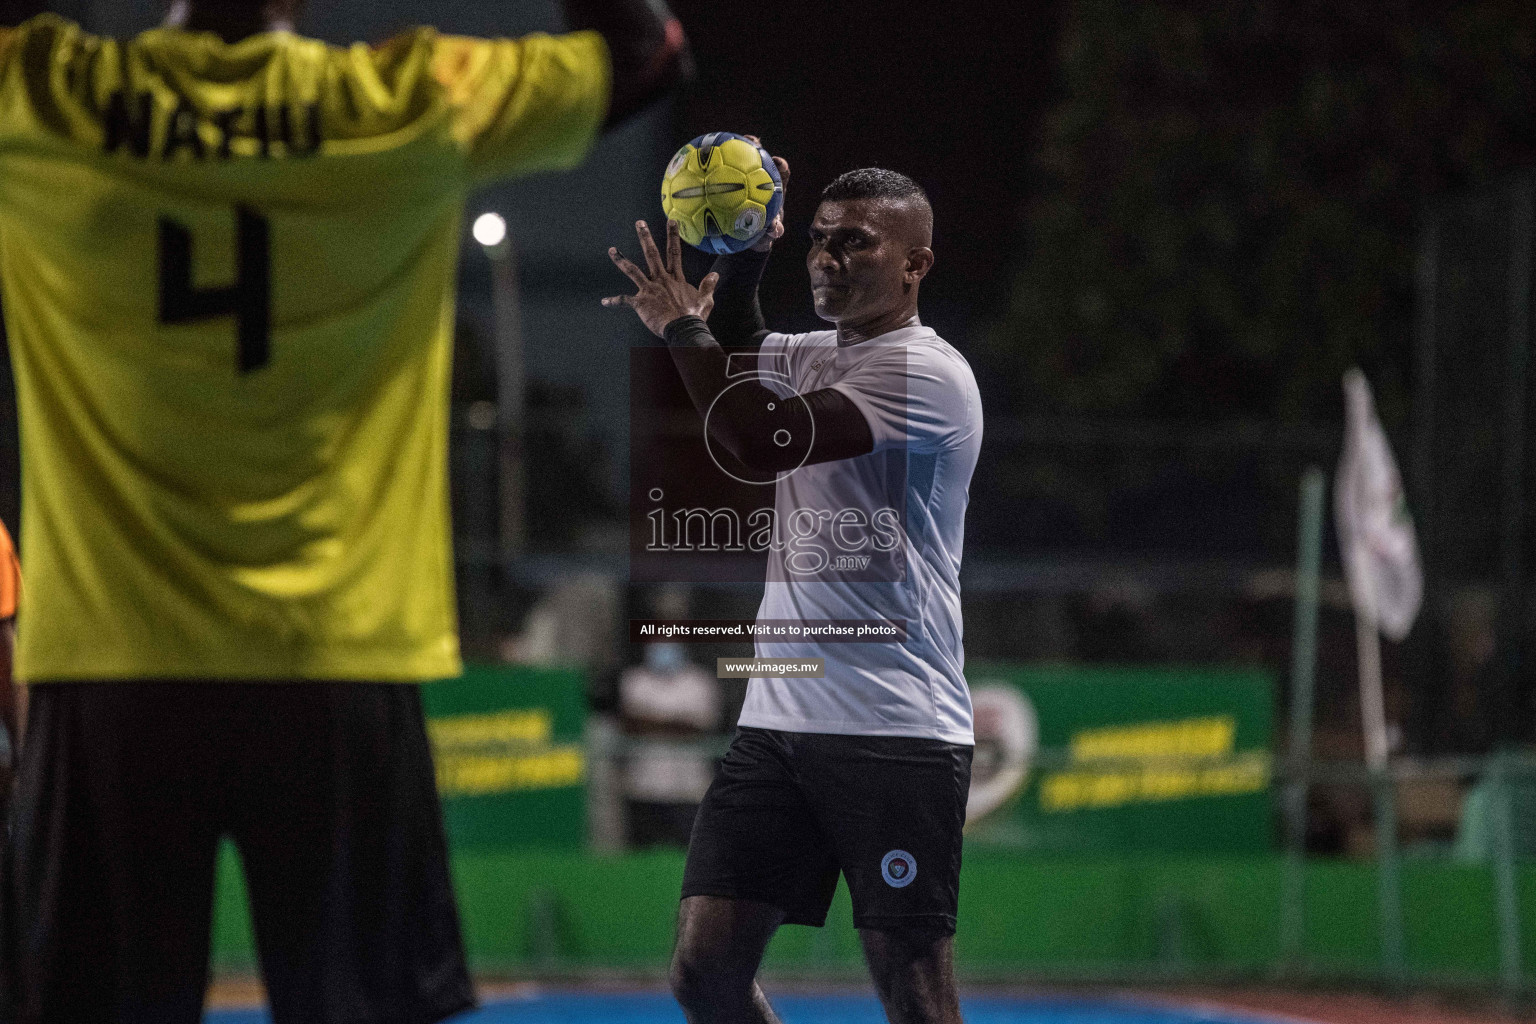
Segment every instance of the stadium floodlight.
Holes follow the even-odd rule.
[[[483,248],[491,270],[497,381],[497,403],[477,403],[470,411],[470,425],[479,430],[500,430],[500,554],[510,557],[522,553],[525,539],[525,473],[519,438],[523,430],[525,381],[519,279],[516,254],[505,217],[490,210],[475,217],[471,227],[472,236]]]
[[[493,249],[498,246],[507,238],[507,225],[505,220],[500,214],[493,212],[487,212],[478,216],[473,223],[472,232],[474,239],[488,249]]]

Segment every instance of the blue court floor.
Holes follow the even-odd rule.
[[[1276,1024],[1275,1019],[1194,1008],[1175,1008],[1110,998],[1033,997],[1012,998],[986,996],[964,999],[963,1010],[967,1024]],[[451,1024],[684,1024],[684,1018],[670,997],[659,993],[612,994],[554,992],[488,1001],[480,1010],[453,1018]],[[786,1024],[884,1024],[885,1018],[873,996],[837,995],[786,995],[770,998]],[[211,1010],[205,1017],[205,1024],[266,1024],[269,1019],[264,1010]]]

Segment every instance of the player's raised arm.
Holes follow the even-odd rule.
[[[603,128],[608,130],[653,103],[693,75],[691,52],[681,25],[662,0],[564,0],[567,23],[574,29],[591,29],[602,35],[609,49],[612,70],[611,95]]]
[[[741,252],[721,254],[711,269],[717,280],[714,295],[714,309],[709,319],[711,332],[722,346],[735,347],[759,344],[769,332],[762,314],[758,288],[774,242],[784,234],[783,204],[758,243]],[[785,158],[773,156],[786,203],[790,168]],[[759,144],[758,137],[746,135],[755,144]]]
[[[643,220],[636,227],[648,270],[642,270],[612,247],[608,254],[639,289],[636,295],[604,298],[604,306],[631,306],[653,333],[666,340],[689,395],[711,435],[745,465],[756,471],[781,472],[800,466],[860,456],[874,450],[874,439],[864,414],[841,392],[830,388],[785,397],[753,380],[734,380],[730,377],[727,356],[705,321],[711,316],[720,275],[711,271],[697,288],[686,281],[681,268],[681,242],[676,223],[668,222],[667,254],[664,260]],[[775,439],[811,438],[809,452],[803,445]]]
[[[444,89],[453,122],[453,137],[464,153],[471,182],[477,183],[575,167],[587,156],[597,136],[668,93],[691,74],[691,57],[683,31],[662,0],[565,0],[565,14],[572,31],[559,35],[535,33],[519,38],[486,39],[448,35],[437,36],[433,44],[433,76]]]

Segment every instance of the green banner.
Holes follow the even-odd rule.
[[[1253,852],[1274,847],[1271,771],[1273,678],[1265,671],[1242,669],[1031,667],[980,664],[967,668],[977,715],[977,773],[968,838],[981,843],[1043,852]]]
[[[585,688],[583,676],[576,670],[470,665],[459,679],[437,682],[421,687],[449,843],[456,849],[528,846],[581,845],[585,838]]]
[[[1284,864],[1277,853],[1233,856],[1107,855],[1100,857],[1006,855],[967,849],[961,878],[956,960],[961,975],[981,981],[1121,979],[1187,972],[1215,981],[1266,976],[1282,965],[1279,941]],[[664,978],[672,949],[684,854],[673,849],[606,857],[579,851],[524,849],[455,853],[453,867],[467,950],[474,971],[503,976]],[[1410,976],[1447,985],[1489,985],[1498,978],[1499,962],[1491,867],[1415,858],[1403,863],[1406,957]],[[1378,877],[1373,863],[1319,858],[1306,862],[1304,957],[1289,967],[1315,983],[1379,977]],[[769,946],[764,973],[806,978],[829,974],[862,981],[868,977],[845,886],[839,886],[825,929],[781,928]],[[221,854],[213,939],[213,966],[221,972],[253,973],[258,965],[238,856],[228,842]],[[1536,863],[1517,865],[1523,934],[1536,934]],[[1527,978],[1536,974],[1536,944],[1524,943],[1521,958]]]

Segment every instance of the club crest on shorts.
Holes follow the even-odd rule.
[[[910,884],[915,878],[917,871],[916,859],[908,852],[898,849],[893,849],[884,856],[881,863],[881,874],[886,883],[895,888],[901,888]]]

